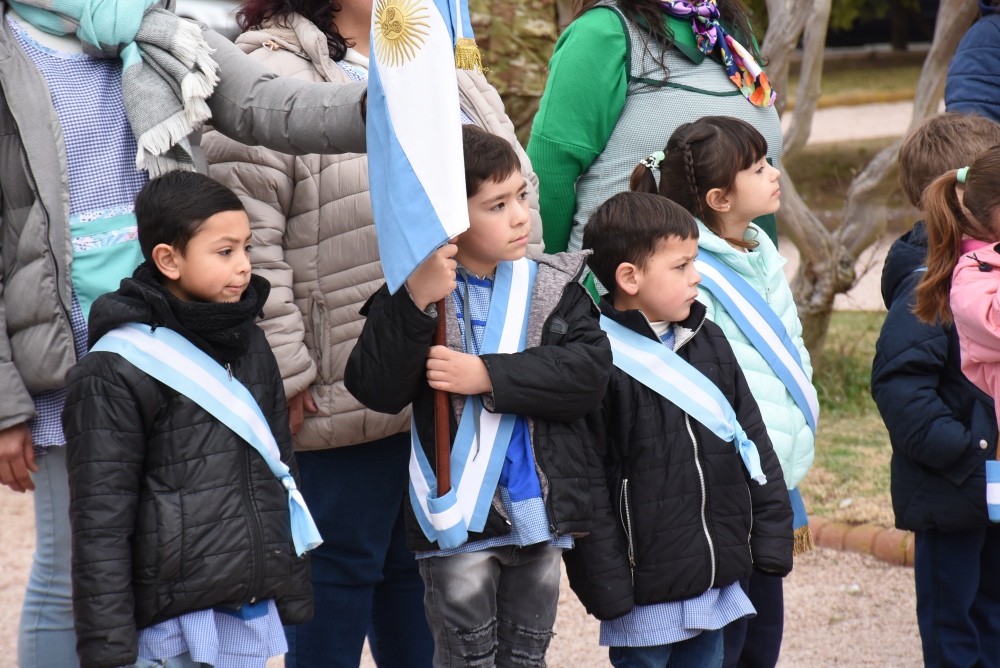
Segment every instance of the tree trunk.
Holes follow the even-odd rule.
[[[889,14],[891,47],[893,51],[906,51],[908,47],[909,20],[911,10],[903,4],[902,0],[891,0]]]
[[[795,107],[789,127],[784,136],[784,144],[782,154],[783,160],[795,155],[807,144],[813,118],[821,91],[824,49],[831,11],[831,0],[814,0],[811,12],[808,12],[803,34],[803,53]]]
[[[900,141],[878,153],[852,182],[847,193],[842,224],[831,233],[801,199],[789,174],[781,175],[782,206],[778,214],[782,232],[787,235],[799,250],[801,262],[792,286],[802,322],[804,341],[812,356],[814,365],[818,364],[828,328],[835,296],[850,289],[856,280],[854,266],[861,252],[872,244],[884,230],[886,222],[885,202],[880,200],[880,185],[895,175]],[[829,20],[830,0],[767,0],[769,17],[776,17],[769,25],[763,46],[768,62],[768,75],[777,92],[779,113],[785,107],[789,59],[801,33],[805,30],[802,72],[792,123],[785,135],[785,156],[799,152],[806,143],[820,90],[819,82],[822,72],[822,47]],[[963,34],[976,16],[977,4],[962,0],[941,0],[933,42],[921,72],[910,128],[935,113],[942,97],[948,64]]]

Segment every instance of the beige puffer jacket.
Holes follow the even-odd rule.
[[[306,413],[305,423],[294,439],[298,450],[314,450],[358,444],[396,434],[409,429],[409,410],[397,415],[379,414],[363,408],[344,388],[343,377],[346,362],[364,323],[358,311],[383,282],[368,190],[366,155],[360,154],[291,156],[256,147],[243,146],[212,130],[201,139],[214,178],[234,190],[245,204],[253,228],[253,271],[268,279],[273,287],[261,324],[281,367],[286,395],[290,397],[309,387],[319,409],[317,414]],[[238,37],[237,44],[254,58],[281,75],[312,81],[349,82],[347,74],[329,56],[325,35],[308,20],[296,15],[284,27],[273,24]],[[516,148],[527,183],[532,220],[528,255],[542,254],[542,228],[538,211],[537,180],[497,94],[482,75],[459,69],[458,77],[462,107],[480,126],[508,139]]]

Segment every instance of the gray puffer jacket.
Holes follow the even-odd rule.
[[[67,159],[61,126],[42,75],[18,43],[6,20],[0,17],[0,431],[35,417],[31,394],[64,386],[67,372],[76,361],[69,315],[72,296]],[[362,104],[367,84],[305,87],[302,82],[281,78],[245,56],[223,37],[203,27],[205,39],[215,51],[214,57],[220,68],[220,82],[209,101],[215,127],[247,144],[264,144],[289,153],[364,151],[365,139]],[[207,172],[207,165],[197,148],[198,137],[190,137],[200,169]],[[0,2],[0,16],[8,11],[6,5]]]
[[[286,395],[291,397],[310,387],[319,413],[306,415],[304,425],[294,438],[298,451],[353,445],[397,434],[409,428],[409,408],[394,416],[367,410],[344,389],[343,378],[347,358],[363,328],[362,307],[384,282],[369,196],[367,155],[361,154],[291,156],[262,148],[245,146],[209,131],[203,141],[212,176],[235,191],[242,198],[252,221],[254,251],[252,257],[254,272],[268,279],[273,288],[261,323],[281,367]],[[284,26],[273,22],[239,37],[236,44],[262,64],[281,75],[309,81],[350,82],[347,73],[330,58],[325,34],[300,15],[292,15]],[[532,222],[528,253],[532,258],[542,254],[542,227],[538,210],[537,179],[515,135],[498,94],[482,75],[463,70],[457,71],[461,106],[478,125],[510,141],[517,151],[527,183]]]

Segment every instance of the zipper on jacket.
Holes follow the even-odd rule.
[[[748,495],[750,526],[747,539],[747,545],[750,552],[751,558],[751,564],[753,559],[752,548],[750,540],[752,535],[753,529],[753,509],[752,498],[749,487],[746,487],[746,491]]]
[[[248,594],[250,604],[255,604],[263,586],[264,571],[264,556],[262,531],[259,525],[259,516],[249,488],[251,481],[251,463],[246,444],[240,443],[238,447],[238,455],[243,473],[241,477],[241,494],[245,511],[248,515],[247,520],[250,527],[253,546],[251,557],[251,584]]]
[[[628,478],[624,478],[621,487],[619,507],[619,513],[623,528],[626,534],[628,549],[628,557],[631,571],[634,581],[635,556],[633,538],[633,532],[632,521],[629,502],[628,487],[629,482]]]
[[[701,465],[699,453],[699,447],[698,442],[690,422],[690,416],[685,413],[685,424],[692,441],[695,465],[698,472],[701,489],[701,518],[703,530],[709,547],[711,562],[711,578],[709,587],[714,586],[716,574],[716,558],[714,544],[711,537],[706,518],[707,493],[704,472]]]

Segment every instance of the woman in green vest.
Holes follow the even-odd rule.
[[[629,190],[629,176],[639,162],[657,165],[668,140],[677,127],[705,116],[732,116],[750,123],[767,139],[767,161],[779,168],[783,136],[770,85],[757,63],[759,57],[744,5],[738,0],[692,0],[683,3],[664,0],[588,0],[558,41],[550,65],[549,77],[532,129],[527,151],[539,179],[539,193],[546,253],[581,249],[584,228],[593,210],[614,194]],[[781,579],[755,575],[745,585],[758,617],[726,626],[725,667],[776,665],[784,625]],[[777,244],[774,214],[753,221]],[[591,276],[587,286],[598,292]]]
[[[721,35],[711,46],[694,32],[692,18],[681,17],[686,11],[710,14],[717,4],[718,23],[737,43],[746,45],[752,72],[756,51],[745,8],[739,0],[711,2],[662,2],[658,0],[589,0],[558,41],[550,65],[549,76],[527,149],[540,181],[540,200],[546,249],[549,253],[580,249],[584,227],[593,209],[614,194],[629,190],[628,178],[637,163],[663,148],[677,126],[710,115],[726,115],[744,119],[760,131],[768,142],[768,158],[777,168],[782,146],[780,119],[772,104],[766,77],[756,82],[741,69],[742,86],[734,82],[720,52]],[[756,223],[776,241],[774,218]]]

